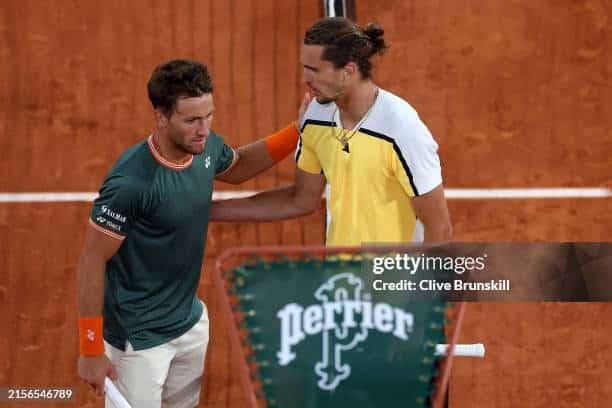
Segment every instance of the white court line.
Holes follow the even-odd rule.
[[[446,197],[450,199],[508,199],[553,198],[599,198],[612,197],[612,190],[608,188],[512,188],[490,189],[454,189],[450,188],[445,190]]]
[[[41,202],[86,202],[93,201],[99,194],[95,192],[68,192],[46,193],[40,193],[29,192],[25,193],[0,193],[0,202],[7,203],[24,202],[22,203]]]
[[[513,188],[491,189],[477,189],[447,188],[444,193],[448,199],[527,199],[550,198],[601,198],[612,197],[612,189],[606,188]],[[97,196],[98,192],[28,192],[24,193],[0,193],[0,203],[13,203],[20,202],[24,203],[43,202],[92,202]],[[213,199],[241,198],[255,194],[256,191],[218,191],[213,193]]]

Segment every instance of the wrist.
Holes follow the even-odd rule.
[[[265,138],[266,147],[269,155],[273,160],[277,162],[283,159],[288,155],[295,150],[298,141],[299,135],[296,122],[292,122],[291,124],[280,130],[270,135]]]
[[[102,316],[95,316],[93,317],[79,317],[78,321],[79,333],[80,354],[84,356],[97,356],[104,354],[103,331],[103,320]]]

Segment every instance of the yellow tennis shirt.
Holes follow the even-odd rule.
[[[321,104],[314,100],[310,103],[300,127],[301,134],[296,153],[297,166],[304,171],[317,174],[322,173],[327,181],[326,193],[327,205],[327,245],[357,245],[373,243],[406,243],[423,241],[423,227],[418,221],[411,204],[411,198],[427,193],[442,183],[440,162],[437,152],[438,147],[431,134],[416,112],[406,101],[391,93],[381,89],[371,109],[356,131],[343,129],[335,103]],[[346,149],[339,140],[343,134],[351,138]]]

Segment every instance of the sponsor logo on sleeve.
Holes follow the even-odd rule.
[[[126,216],[123,215],[109,208],[105,205],[103,205],[101,209],[102,213],[116,221],[121,223],[125,223],[127,219]]]
[[[101,208],[102,214],[96,216],[95,220],[99,225],[113,230],[117,232],[121,232],[123,225],[127,222],[127,217],[111,209],[108,206],[104,205]]]

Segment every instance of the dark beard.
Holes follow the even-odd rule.
[[[321,98],[317,97],[316,99],[319,104],[324,104],[322,105],[328,104],[334,102],[334,100],[333,98],[325,97]]]
[[[181,143],[177,143],[177,142],[173,140],[173,144],[179,149],[186,153],[190,154],[195,155],[201,154],[204,150],[205,144],[200,148],[195,149],[192,145],[186,144],[188,145],[185,145]]]
[[[181,146],[182,150],[189,153],[193,155],[197,155],[203,153],[206,143],[201,147],[195,148],[194,147],[190,145],[186,146]]]
[[[335,94],[334,96],[328,97],[316,97],[317,102],[320,104],[328,104],[334,102],[339,98],[343,91],[343,88],[339,87],[336,87]]]

